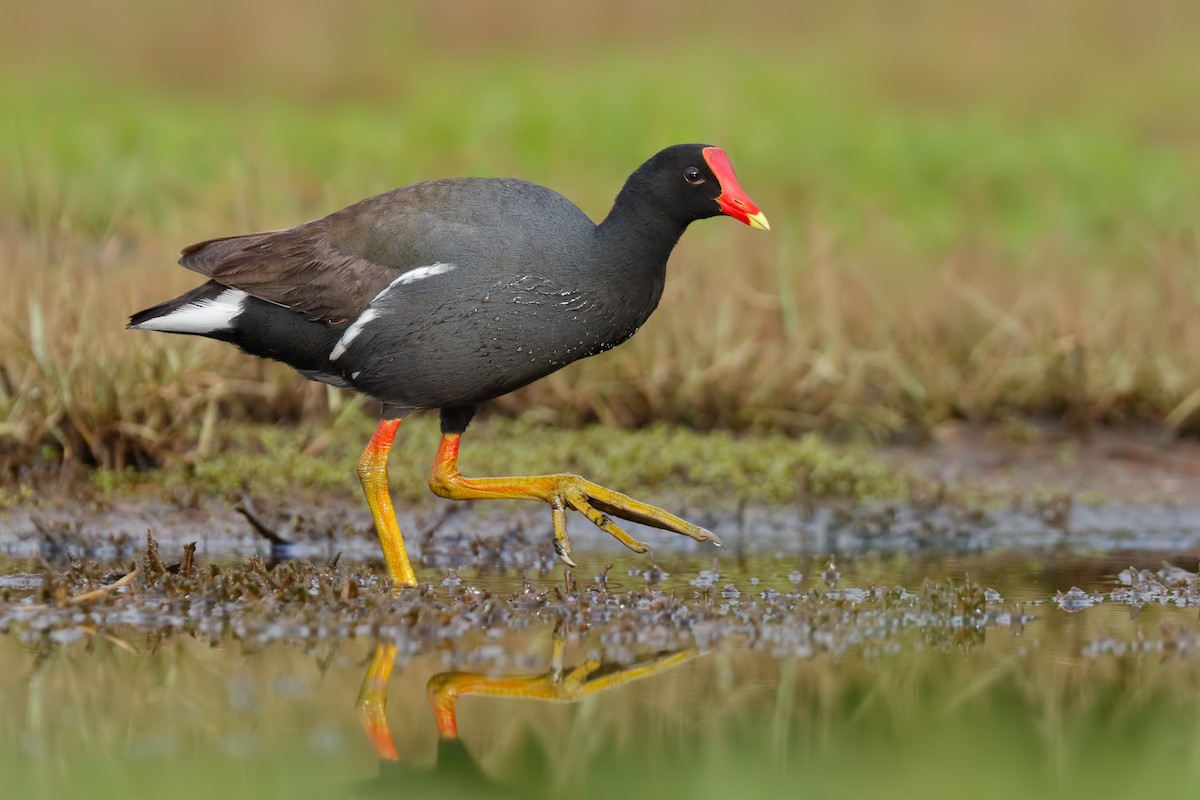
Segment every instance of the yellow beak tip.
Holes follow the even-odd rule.
[[[770,230],[770,225],[764,213],[760,212],[748,217],[749,223],[752,228],[766,231]]]

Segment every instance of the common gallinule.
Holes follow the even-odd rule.
[[[394,587],[417,585],[388,494],[387,457],[400,422],[415,409],[439,409],[443,436],[428,482],[434,493],[450,499],[525,498],[551,504],[556,552],[572,566],[565,519],[568,506],[636,552],[649,550],[611,521],[614,516],[720,544],[716,536],[663,510],[570,474],[473,479],[458,474],[459,440],[479,406],[580,359],[613,348],[633,335],[655,309],[663,290],[667,257],[690,222],[724,213],[758,229],[768,229],[767,219],[739,186],[727,154],[718,147],[692,144],[671,146],[653,156],[629,177],[605,220],[598,225],[562,195],[540,185],[513,179],[460,178],[420,183],[372,197],[322,218],[289,229],[206,240],[185,249],[179,263],[211,280],[182,296],[131,316],[130,328],[199,335],[233,343],[250,354],[287,363],[307,378],[359,391],[382,402],[382,420],[358,461],[358,475],[371,510]]]

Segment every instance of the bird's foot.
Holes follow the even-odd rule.
[[[721,540],[710,531],[690,523],[658,507],[644,503],[573,474],[559,474],[513,477],[465,478],[458,471],[459,434],[448,433],[443,436],[429,479],[429,486],[436,495],[452,500],[486,499],[535,499],[551,504],[554,530],[554,546],[561,559],[574,568],[566,524],[566,512],[569,507],[582,514],[598,527],[635,552],[644,553],[651,551],[649,545],[634,538],[613,521],[613,517],[670,531],[721,546]]]
[[[634,538],[613,521],[614,517],[655,527],[688,536],[697,541],[708,541],[718,546],[722,544],[719,538],[712,532],[688,522],[661,508],[640,501],[587,480],[577,475],[556,475],[554,491],[549,501],[553,509],[554,537],[555,549],[562,560],[570,566],[576,566],[570,557],[571,549],[566,530],[566,507],[573,508],[602,530],[612,536],[632,551],[642,554],[651,551],[648,544]]]

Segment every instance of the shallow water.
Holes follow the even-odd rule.
[[[468,567],[421,573],[428,587],[395,600],[377,587],[375,568],[229,561],[198,564],[191,575],[162,573],[143,555],[140,575],[123,588],[79,604],[69,598],[126,570],[80,564],[43,568],[26,561],[0,562],[0,687],[0,767],[15,796],[493,796],[758,796],[785,791],[802,796],[1059,796],[1066,792],[1179,792],[1200,777],[1200,586],[1194,557],[1165,566],[1162,554],[1008,550],[991,554],[887,555],[836,558],[679,554],[656,561],[624,556],[609,569],[540,575]]]

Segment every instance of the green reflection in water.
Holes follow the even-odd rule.
[[[770,793],[806,797],[1039,797],[1187,791],[1200,777],[1200,652],[1194,576],[1150,572],[1119,582],[1120,565],[1137,556],[1091,558],[1009,554],[1002,557],[869,560],[841,565],[770,563],[720,566],[728,572],[709,588],[695,565],[670,565],[677,606],[692,616],[681,639],[714,641],[711,652],[641,646],[616,608],[646,599],[621,583],[645,584],[614,569],[602,600],[592,584],[577,588],[567,617],[519,611],[532,588],[493,574],[484,580],[513,615],[504,627],[417,642],[407,634],[387,640],[166,635],[134,625],[94,628],[89,611],[63,609],[54,626],[10,622],[0,644],[0,766],[13,797],[312,796],[458,797],[508,792],[519,797],[755,797]],[[1173,604],[1120,602],[1114,591],[1156,590],[1174,587]],[[792,606],[761,596],[771,586],[786,590],[791,566],[805,571]],[[427,600],[434,611],[474,585],[465,574],[462,587],[442,587]],[[788,636],[811,644],[809,658],[774,655]],[[1050,599],[1078,584],[1081,610],[1070,614]],[[578,625],[584,600],[589,610],[613,611],[608,622]],[[727,622],[742,632],[728,637],[704,632]],[[943,578],[968,571],[979,583]],[[36,598],[9,597],[9,610]],[[567,592],[560,580],[541,588]],[[135,600],[113,598],[114,610]]]

